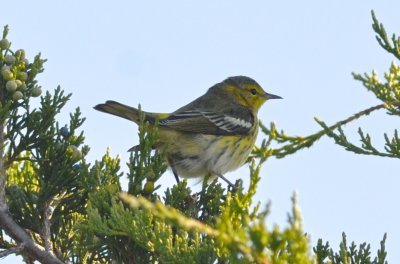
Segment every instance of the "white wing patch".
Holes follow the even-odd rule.
[[[238,127],[243,129],[249,129],[252,127],[252,123],[247,121],[246,120],[234,117],[225,115],[220,115],[215,113],[209,112],[201,112],[202,114],[219,128],[224,130],[228,132],[232,132],[236,130],[237,130]]]
[[[250,130],[253,125],[253,123],[244,119],[238,118],[231,116],[205,111],[186,111],[177,114],[173,114],[173,115],[166,119],[161,119],[159,124],[169,126],[167,125],[172,125],[176,123],[182,122],[182,120],[198,117],[203,117],[211,122],[220,129],[229,132],[240,132],[238,131],[244,132]]]
[[[252,124],[251,123],[246,121],[242,119],[236,118],[229,116],[225,116],[224,119],[225,120],[228,122],[232,123],[232,124],[246,128],[251,128]]]

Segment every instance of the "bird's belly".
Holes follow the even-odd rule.
[[[166,149],[166,153],[171,167],[176,171],[179,176],[188,178],[199,177],[203,177],[208,174],[211,174],[212,176],[224,174],[229,171],[231,171],[243,165],[251,151],[253,147],[255,139],[241,136],[225,136],[205,135],[199,134],[194,136],[192,135],[188,136],[184,135],[176,139],[174,143],[170,144]]]

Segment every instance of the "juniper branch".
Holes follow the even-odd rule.
[[[374,11],[372,9],[371,13],[373,21],[372,29],[373,27],[373,29],[377,34],[376,38],[380,46],[387,51],[392,54],[398,59],[400,60],[400,38],[396,38],[395,34],[392,35],[391,42],[390,41],[387,34],[385,29],[382,23],[379,22],[375,15]]]
[[[247,258],[252,261],[252,254],[253,249],[239,238],[234,236],[230,236],[199,221],[185,216],[174,208],[166,208],[163,204],[159,202],[153,203],[149,201],[145,198],[140,196],[139,197],[135,197],[126,193],[121,193],[119,196],[121,200],[127,203],[130,207],[135,208],[141,208],[145,209],[149,211],[156,216],[160,218],[164,219],[181,227],[185,230],[194,230],[205,233],[210,236],[215,237],[220,241],[227,245],[233,246]],[[264,263],[269,263],[266,259]]]
[[[399,102],[392,102],[388,103],[383,103],[363,110],[345,119],[338,122],[331,126],[325,128],[315,133],[305,137],[297,136],[289,136],[283,133],[276,132],[274,124],[270,130],[263,125],[261,125],[262,130],[276,141],[279,143],[288,143],[281,147],[273,149],[268,149],[260,148],[258,152],[257,150],[252,154],[256,157],[265,156],[265,153],[261,153],[261,150],[269,152],[267,156],[274,156],[278,158],[282,158],[286,156],[294,153],[301,149],[310,147],[323,136],[340,127],[360,118],[360,117],[368,115],[373,112],[380,109],[387,108],[393,105],[399,105]],[[317,118],[314,119],[320,124],[322,122]]]

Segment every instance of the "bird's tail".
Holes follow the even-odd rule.
[[[99,104],[94,107],[96,110],[107,113],[127,119],[134,122],[138,124],[140,121],[139,114],[139,110],[133,107],[119,103],[118,102],[109,100],[102,104]],[[146,121],[154,122],[154,118],[148,115],[144,112]]]

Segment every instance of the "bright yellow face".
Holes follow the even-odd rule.
[[[242,105],[250,109],[256,113],[263,104],[266,100],[271,99],[278,99],[282,97],[271,94],[266,93],[258,83],[252,79],[248,77],[242,76],[234,76],[236,77],[231,77],[225,80],[223,84],[226,90],[229,94],[233,95],[235,100]]]
[[[259,109],[264,103],[268,98],[268,94],[257,84],[255,83],[251,83],[253,84],[244,84],[240,86],[236,85],[227,84],[227,90],[233,95],[234,95],[236,100],[242,105],[251,109],[255,111],[258,111]]]

